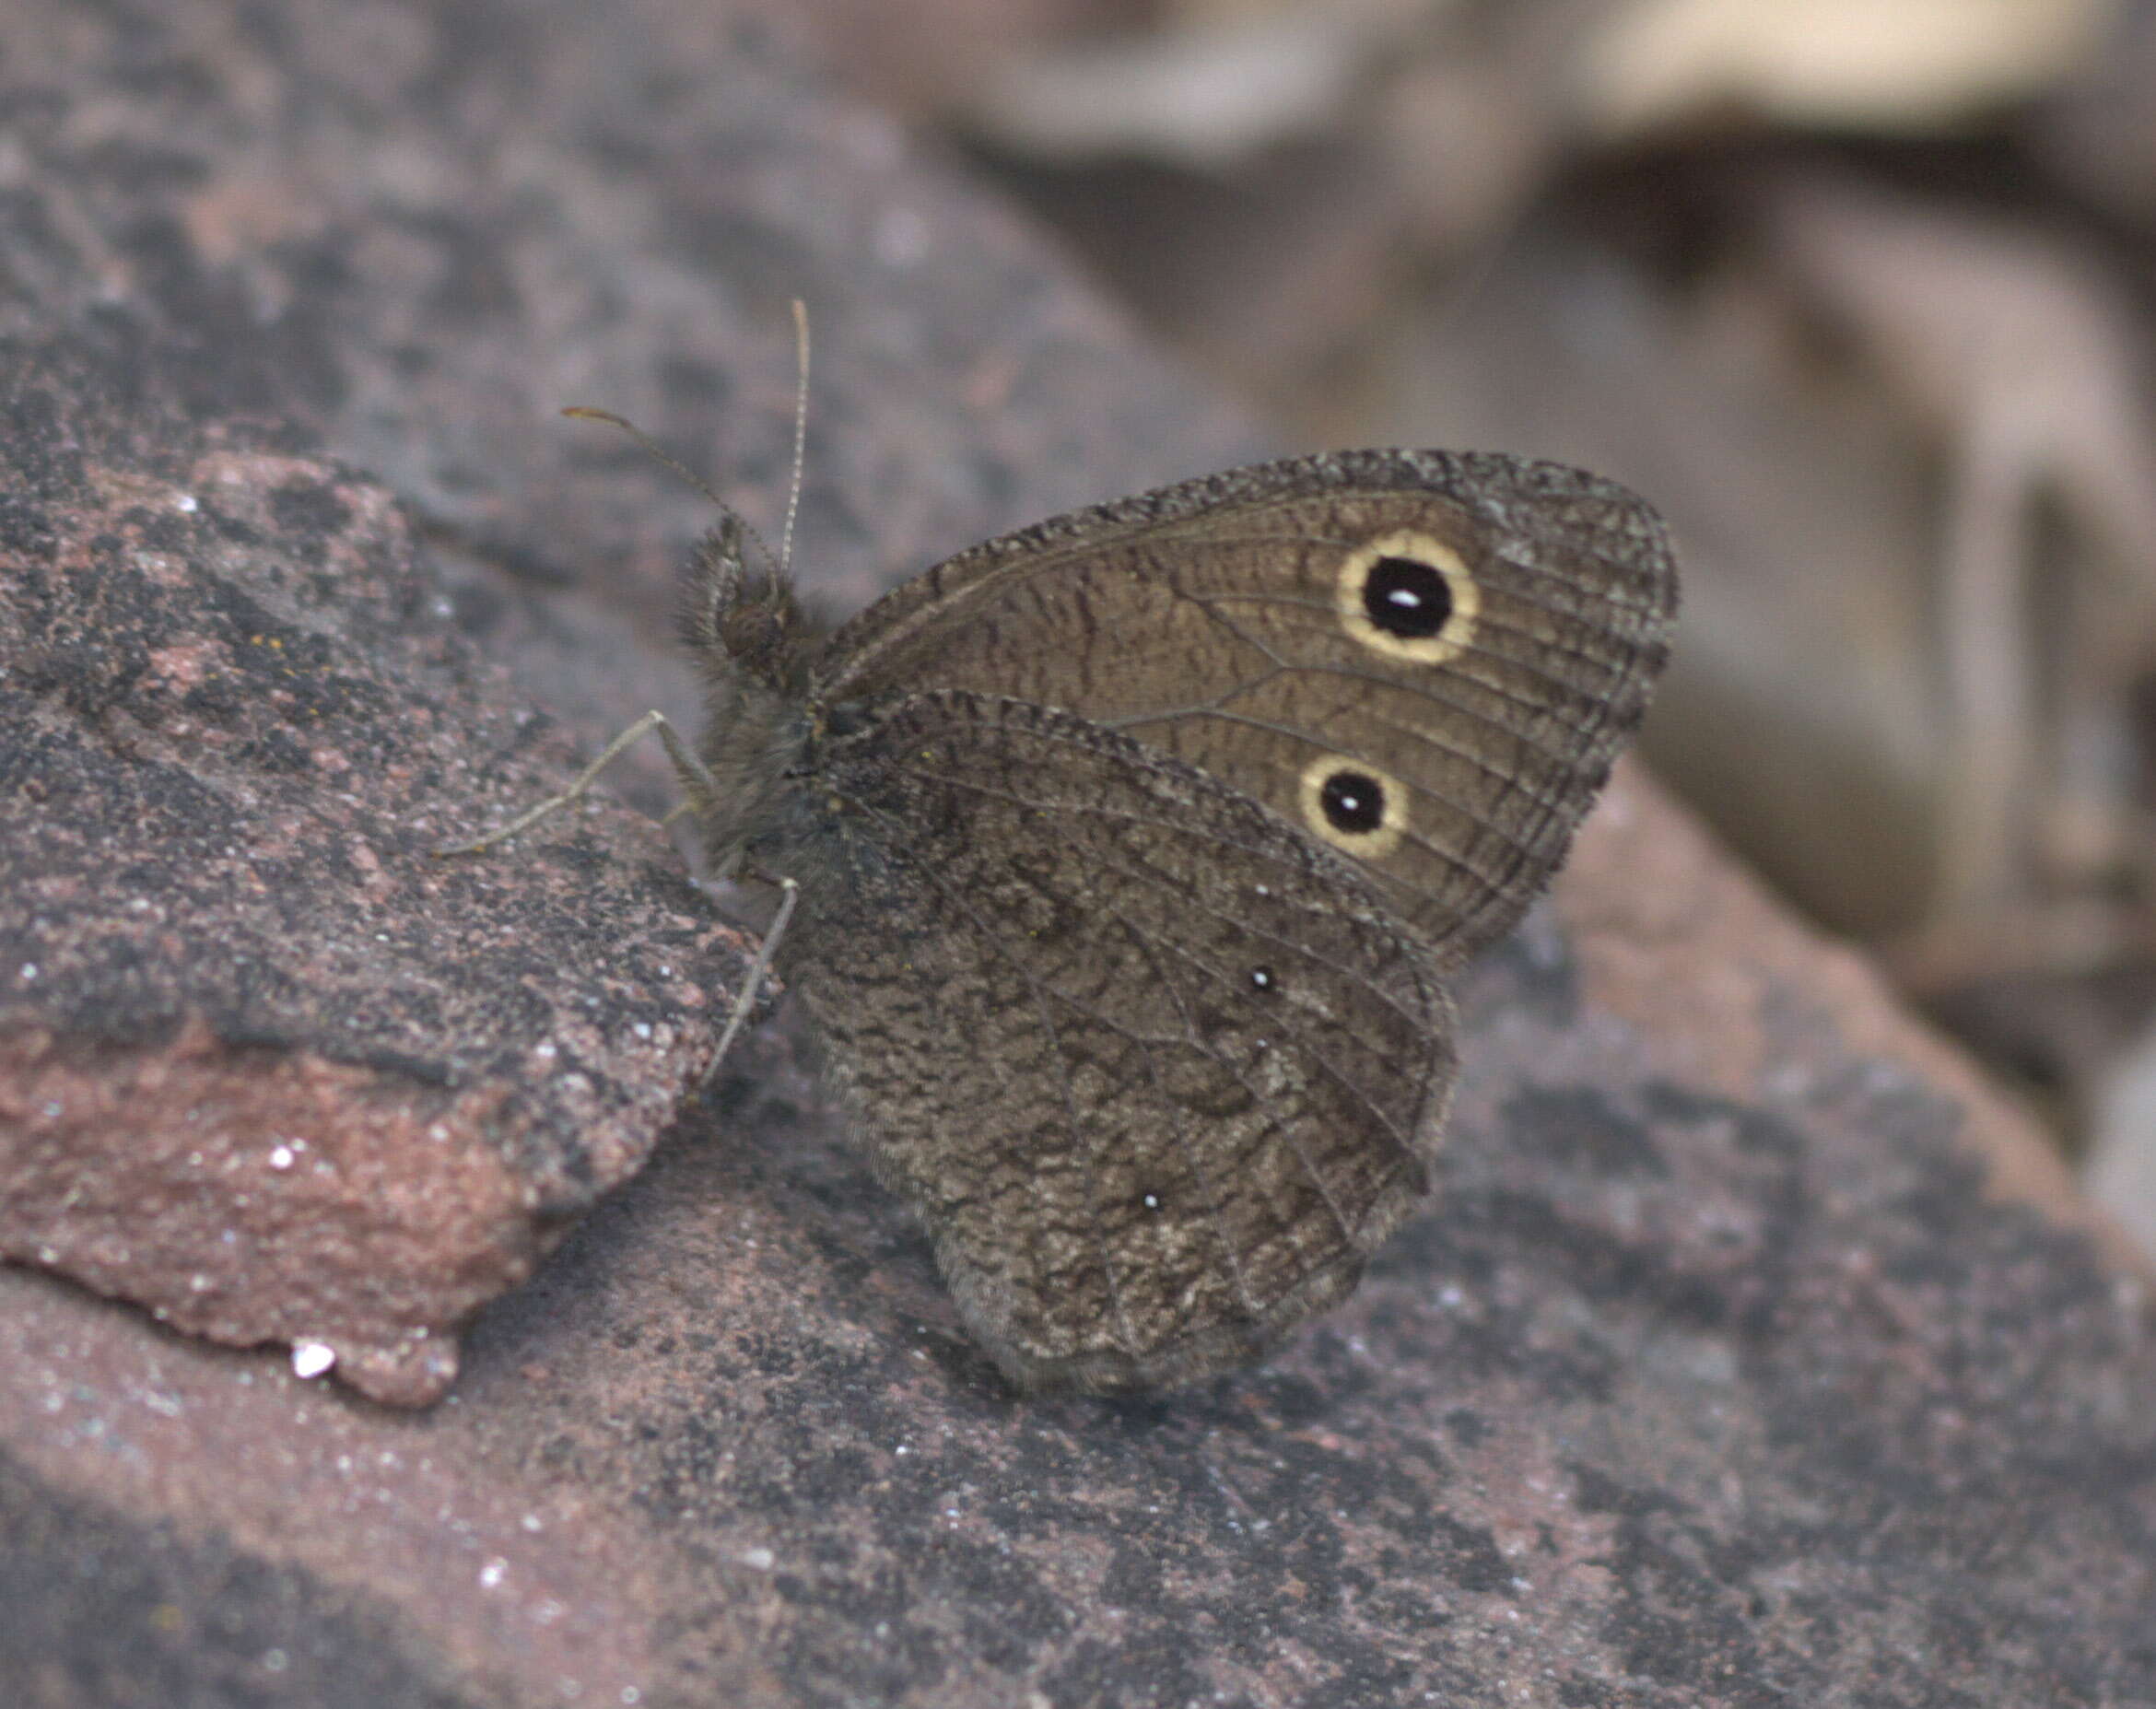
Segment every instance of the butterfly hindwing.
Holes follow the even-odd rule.
[[[880,1168],[922,1217],[970,1328],[1021,1387],[1125,1388],[1185,1379],[1249,1357],[1297,1320],[1348,1293],[1373,1248],[1423,1195],[1453,1075],[1453,1022],[1437,960],[1353,865],[1203,770],[1071,714],[1000,696],[945,691],[902,696],[860,717],[825,749],[818,773],[837,815],[802,873],[806,902],[777,950],[779,971],[805,1001]]]

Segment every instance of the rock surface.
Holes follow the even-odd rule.
[[[481,662],[385,490],[336,466],[185,420],[155,347],[109,334],[0,348],[0,880],[14,901],[0,933],[0,1251],[145,1305],[176,1326],[230,1343],[294,1342],[377,1399],[434,1400],[455,1374],[454,1329],[480,1305],[523,1277],[575,1212],[638,1168],[709,1061],[738,949],[648,821],[618,809],[491,860],[439,860],[433,852],[560,786],[571,752],[559,726],[518,714],[502,673]]]
[[[2156,1316],[2028,1130],[1849,958],[1791,925],[1635,771],[1623,772],[1551,905],[1467,981],[1463,1084],[1435,1206],[1386,1251],[1359,1296],[1260,1369],[1149,1403],[1015,1403],[960,1333],[918,1237],[847,1148],[785,1021],[757,1033],[685,1108],[738,962],[653,826],[603,805],[473,868],[432,862],[427,849],[527,799],[643,706],[688,702],[662,634],[669,566],[704,519],[698,499],[549,411],[567,402],[621,407],[775,512],[791,423],[786,298],[809,298],[821,338],[803,579],[837,606],[991,529],[1243,455],[1249,438],[1119,329],[1014,222],[794,66],[763,27],[647,0],[608,10],[561,6],[28,8],[0,80],[19,149],[0,252],[9,270],[1,860],[0,1153],[16,1162],[0,1218],[80,1243],[0,1271],[0,1666],[29,1704],[1611,1704],[2126,1705],[2156,1697]],[[79,1287],[123,1288],[239,1226],[248,1249],[215,1270],[198,1329],[309,1337],[333,1297],[393,1325],[498,1289],[646,1153],[526,1282],[478,1315],[453,1389],[429,1411],[382,1409]],[[404,1399],[445,1375],[373,1329],[343,1346]],[[199,1165],[172,1130],[192,1107],[232,1142]],[[295,1288],[315,1315],[261,1316]],[[662,805],[649,767],[622,792]]]

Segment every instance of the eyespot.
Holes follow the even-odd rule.
[[[1443,663],[1470,645],[1481,609],[1481,591],[1459,551],[1428,534],[1412,531],[1397,531],[1365,543],[1342,561],[1336,580],[1336,605],[1344,627],[1353,639],[1384,657],[1426,664]]]
[[[1382,858],[1399,845],[1408,824],[1406,790],[1390,775],[1364,762],[1337,755],[1322,755],[1305,768],[1300,780],[1299,803],[1306,827],[1332,845],[1363,860]]]

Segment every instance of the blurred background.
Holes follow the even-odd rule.
[[[1646,740],[1656,767],[1801,911],[1872,951],[1902,988],[2043,1114],[2096,1195],[2156,1253],[2156,4],[2131,0],[783,0],[770,5],[845,80],[1000,178],[1140,320],[1273,424],[1284,450],[1392,442],[1500,449],[1576,461],[1637,486],[1670,517],[1688,576],[1679,657]]]

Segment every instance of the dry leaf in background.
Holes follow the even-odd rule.
[[[948,94],[943,108],[1110,282],[1206,366],[1289,408],[1384,310],[1410,268],[1436,256],[1472,259],[1529,206],[1571,144],[1569,52],[1597,0],[1520,7],[1475,6],[1464,0],[1343,0],[1333,5],[1197,4],[1160,8],[1156,29],[1043,41],[1009,54],[980,86]]]
[[[1911,664],[1939,684],[1944,735],[1936,886],[1911,924],[1930,934],[1931,981],[1980,970],[1994,912],[2095,897],[2138,875],[2143,828],[2129,809],[2136,687],[2156,670],[2156,424],[2150,416],[2144,342],[2133,302],[2098,258],[2033,223],[1972,215],[1809,174],[1763,185],[1757,206],[1775,271],[1845,332],[1936,454],[1942,469],[1937,558],[1928,576],[1937,635],[1935,657]]]
[[[1586,112],[1609,135],[1636,135],[1733,106],[1792,125],[1820,125],[1880,133],[1927,131],[1966,122],[2009,99],[2043,90],[2088,62],[2116,18],[2115,0],[1638,0],[1616,8],[1583,59]]]
[[[970,117],[981,131],[1017,153],[1060,160],[1133,155],[1163,158],[1202,170],[1229,167],[1263,149],[1331,126],[1370,59],[1400,33],[1421,4],[1404,7],[1398,0],[1359,0],[1353,6],[1216,9],[1147,31],[1014,54],[969,94]]]

